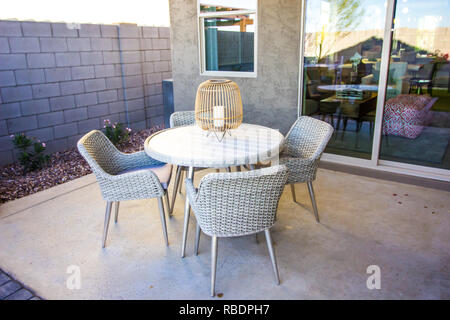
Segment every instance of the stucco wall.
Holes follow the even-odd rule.
[[[299,46],[301,6],[300,0],[259,0],[258,5],[258,37],[257,78],[229,78],[239,85],[242,96],[244,108],[244,122],[260,124],[280,129],[282,133],[286,133],[297,117]],[[171,38],[172,56],[173,60],[172,71],[174,82],[174,102],[176,111],[194,109],[196,91],[199,84],[212,77],[200,76],[198,44],[197,0],[170,0]]]

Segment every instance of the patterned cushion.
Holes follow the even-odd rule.
[[[401,136],[412,139],[417,138],[421,133],[429,118],[429,110],[437,99],[422,95],[402,94],[388,100],[387,100],[384,112],[383,127],[383,134]]]

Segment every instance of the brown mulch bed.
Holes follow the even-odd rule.
[[[4,203],[8,201],[20,198],[52,187],[75,179],[91,173],[90,167],[82,157],[76,148],[62,152],[57,152],[51,155],[48,165],[43,169],[30,172],[23,175],[23,167],[17,162],[0,168],[0,203]],[[130,140],[117,147],[123,152],[130,153],[143,150],[145,139],[154,132],[160,129],[157,128],[143,130],[130,134]]]

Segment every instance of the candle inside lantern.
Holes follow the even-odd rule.
[[[224,126],[224,115],[225,107],[223,106],[214,106],[213,109],[214,127],[219,128],[223,128]]]

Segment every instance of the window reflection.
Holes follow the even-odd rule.
[[[353,0],[325,0],[319,1],[307,0],[305,32],[303,106],[303,113],[329,122],[335,129],[334,135],[325,152],[367,159],[371,158],[380,77],[386,6],[385,1]],[[379,159],[441,168],[450,169],[449,141],[450,137],[450,70],[449,55],[450,49],[450,13],[448,1],[444,0],[396,0],[394,25],[387,79],[386,97],[383,103],[382,134]]]
[[[376,111],[381,60],[381,52],[383,41],[385,15],[384,0],[373,1],[365,0],[342,0],[314,1],[307,1],[306,16],[304,94],[303,113],[329,122],[335,129],[334,136],[328,145],[326,152],[365,158],[370,158],[372,147],[373,133]]]

